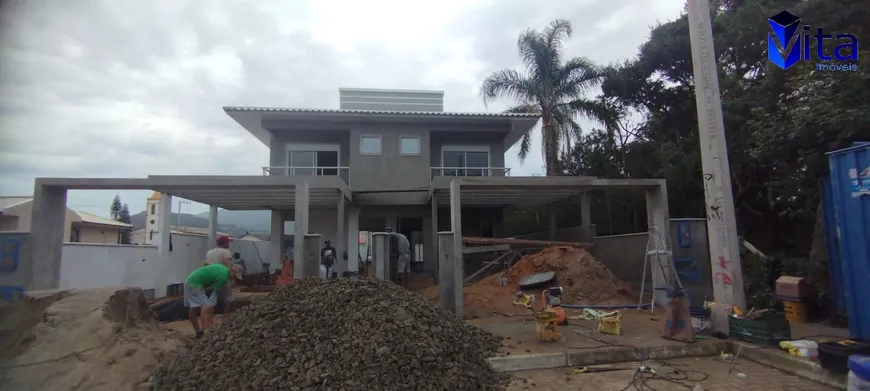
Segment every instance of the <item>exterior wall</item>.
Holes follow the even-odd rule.
[[[504,144],[504,140],[508,133],[507,129],[503,132],[456,132],[444,131],[432,132],[430,138],[430,165],[433,167],[442,167],[442,150],[444,146],[484,146],[488,147],[490,160],[489,165],[492,167],[505,167],[504,156],[505,151]],[[501,177],[501,173],[493,171],[492,175]]]
[[[292,144],[334,144],[339,146],[339,166],[345,167],[350,166],[351,161],[350,154],[350,131],[346,129],[321,129],[313,130],[283,129],[272,129],[272,137],[270,153],[269,166],[277,167],[289,165],[288,156],[288,146]],[[341,176],[347,182],[349,179],[347,171],[341,171]]]
[[[358,126],[351,131],[350,142],[350,187],[356,190],[409,189],[429,187],[430,181],[429,131],[427,126],[415,125],[390,124],[381,126],[365,125]],[[382,155],[361,155],[360,150],[360,140],[362,136],[370,134],[381,136]],[[399,141],[402,136],[411,136],[420,137],[421,149],[419,156],[400,156]]]
[[[137,236],[138,241],[133,239],[131,234],[131,243],[147,244],[151,244],[152,242],[146,232],[156,232],[160,230],[158,229],[160,220],[159,212],[159,199],[148,199],[146,202],[146,213],[145,226],[142,234]]]
[[[0,231],[17,231],[19,227],[20,222],[19,221],[20,217],[15,215],[0,215]]]
[[[639,289],[641,285],[646,246],[648,239],[648,233],[641,233],[594,237],[593,242],[592,254],[618,277],[634,289]]]
[[[32,201],[20,204],[7,209],[5,213],[8,216],[17,216],[18,225],[10,229],[0,229],[0,230],[4,231],[27,232],[31,232],[31,218],[33,202]],[[66,208],[64,235],[65,240],[70,239],[71,228],[71,224],[79,218],[70,208]]]
[[[74,223],[72,227],[73,230],[77,230],[79,235],[78,242],[81,243],[106,244],[119,244],[120,235],[121,229],[119,228],[96,226],[94,225],[78,224]]]

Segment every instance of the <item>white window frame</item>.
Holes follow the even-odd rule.
[[[291,151],[310,152],[318,152],[322,151],[337,152],[337,167],[341,167],[341,161],[340,144],[321,143],[291,143],[286,145],[284,157],[288,171],[292,168],[289,155]],[[317,167],[317,159],[315,154],[314,166]],[[336,170],[340,175],[340,168]],[[330,166],[325,168],[331,168]]]
[[[360,146],[359,151],[360,155],[369,156],[381,156],[383,153],[383,139],[381,134],[360,134]],[[363,145],[363,138],[377,138],[379,142],[379,153],[372,153],[364,152],[362,147]]]
[[[410,135],[401,135],[399,139],[399,156],[421,156],[422,152],[422,137],[418,136]],[[408,153],[402,151],[403,139],[413,139],[417,140],[418,146],[418,151],[415,153]]]

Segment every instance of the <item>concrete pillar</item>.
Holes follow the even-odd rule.
[[[461,317],[463,305],[463,297],[464,261],[462,255],[463,245],[462,240],[461,194],[460,180],[453,180],[450,185],[450,195],[452,235],[452,260],[451,274],[447,276],[449,281],[453,281],[452,287],[454,294],[454,313]],[[443,255],[439,257],[439,264],[441,259],[445,259]],[[439,251],[444,249],[440,246]],[[442,267],[441,272],[445,271]]]
[[[208,244],[209,248],[214,248],[216,245],[217,234],[218,218],[218,210],[217,206],[209,206],[209,240]]]
[[[436,198],[433,193],[431,201],[431,226],[432,244],[429,252],[431,255],[434,262],[434,279],[436,283],[438,282],[439,264],[440,266],[439,250],[438,227],[438,206]]]
[[[385,232],[377,232],[372,234],[372,253],[374,268],[374,274],[376,278],[390,281],[391,272],[390,268],[391,264],[389,261],[390,255],[389,234]]]
[[[556,241],[556,230],[557,224],[556,209],[555,204],[549,204],[548,207],[548,217],[547,221],[548,225],[548,240],[552,241]]]
[[[591,218],[590,196],[588,192],[583,192],[579,197],[580,204],[581,210],[581,227],[587,228],[592,225]]]
[[[347,232],[348,254],[348,266],[347,270],[352,273],[359,273],[359,265],[358,263],[360,258],[359,249],[359,221],[360,209],[358,208],[352,207],[347,210]]]
[[[270,236],[269,251],[265,262],[270,263],[270,268],[269,272],[274,269],[283,268],[284,249],[285,223],[284,215],[282,211],[272,210],[271,213]]]
[[[303,247],[305,249],[304,253],[296,253],[297,258],[302,258],[303,268],[303,277],[315,277],[319,276],[320,266],[320,250],[322,246],[322,235],[318,234],[307,234],[302,236],[305,243]],[[295,268],[294,266],[294,279],[295,277]]]
[[[63,246],[63,242],[68,239],[63,237],[66,227],[66,206],[67,190],[64,188],[44,186],[37,179],[34,192],[31,215],[32,257],[33,261],[27,279],[27,289],[56,289],[60,287],[60,276]]]
[[[171,261],[171,253],[170,249],[171,243],[171,211],[173,198],[171,194],[162,193],[159,200],[158,207],[158,224],[153,243],[157,246],[158,252],[158,264],[155,269],[154,282],[154,298],[165,297],[167,285],[174,282],[181,282],[188,276],[175,276],[179,281],[170,281]]]
[[[662,243],[651,247],[669,251],[665,255],[658,257],[650,257],[652,270],[652,277],[656,287],[661,288],[666,288],[666,280],[675,285],[676,281],[671,271],[673,262],[672,249],[670,241],[669,214],[668,210],[667,191],[665,185],[660,185],[662,186],[646,189],[646,202],[648,225],[651,236],[654,232],[661,239]],[[666,291],[658,290],[654,294],[654,298],[657,304],[664,306],[667,301]],[[668,273],[667,277],[663,274],[662,270]],[[659,260],[659,265],[653,262]]]
[[[461,256],[456,258],[455,247],[455,236],[453,232],[438,232],[439,256],[439,271],[438,278],[440,303],[442,308],[455,314],[461,318],[463,307],[463,269],[461,263],[462,261]]]
[[[304,237],[309,231],[309,185],[306,181],[296,185],[295,198],[295,213],[294,220],[295,224],[294,241],[295,254],[294,265],[294,278],[302,278],[306,275],[305,266],[302,257],[306,250]]]
[[[348,264],[350,260],[349,255],[347,260],[344,259],[344,255],[348,250],[347,246],[346,223],[345,206],[346,208],[345,197],[341,194],[339,200],[337,207],[337,227],[335,241],[335,247],[337,252],[336,257],[336,261],[334,266],[334,270],[340,277],[345,270],[348,270]]]

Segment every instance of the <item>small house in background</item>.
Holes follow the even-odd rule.
[[[122,232],[133,229],[132,225],[105,218],[81,211],[76,211],[66,208],[65,215],[64,237],[67,242],[78,243],[107,244],[120,244]],[[0,197],[0,232],[30,232],[31,226],[31,213],[33,202],[32,197],[26,196],[18,197]]]

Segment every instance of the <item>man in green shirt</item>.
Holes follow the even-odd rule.
[[[203,331],[213,325],[214,309],[218,302],[218,292],[225,287],[230,286],[230,278],[242,279],[242,265],[235,265],[228,267],[219,263],[198,267],[185,279],[184,292],[184,305],[189,308],[189,317],[198,338],[203,335]]]

